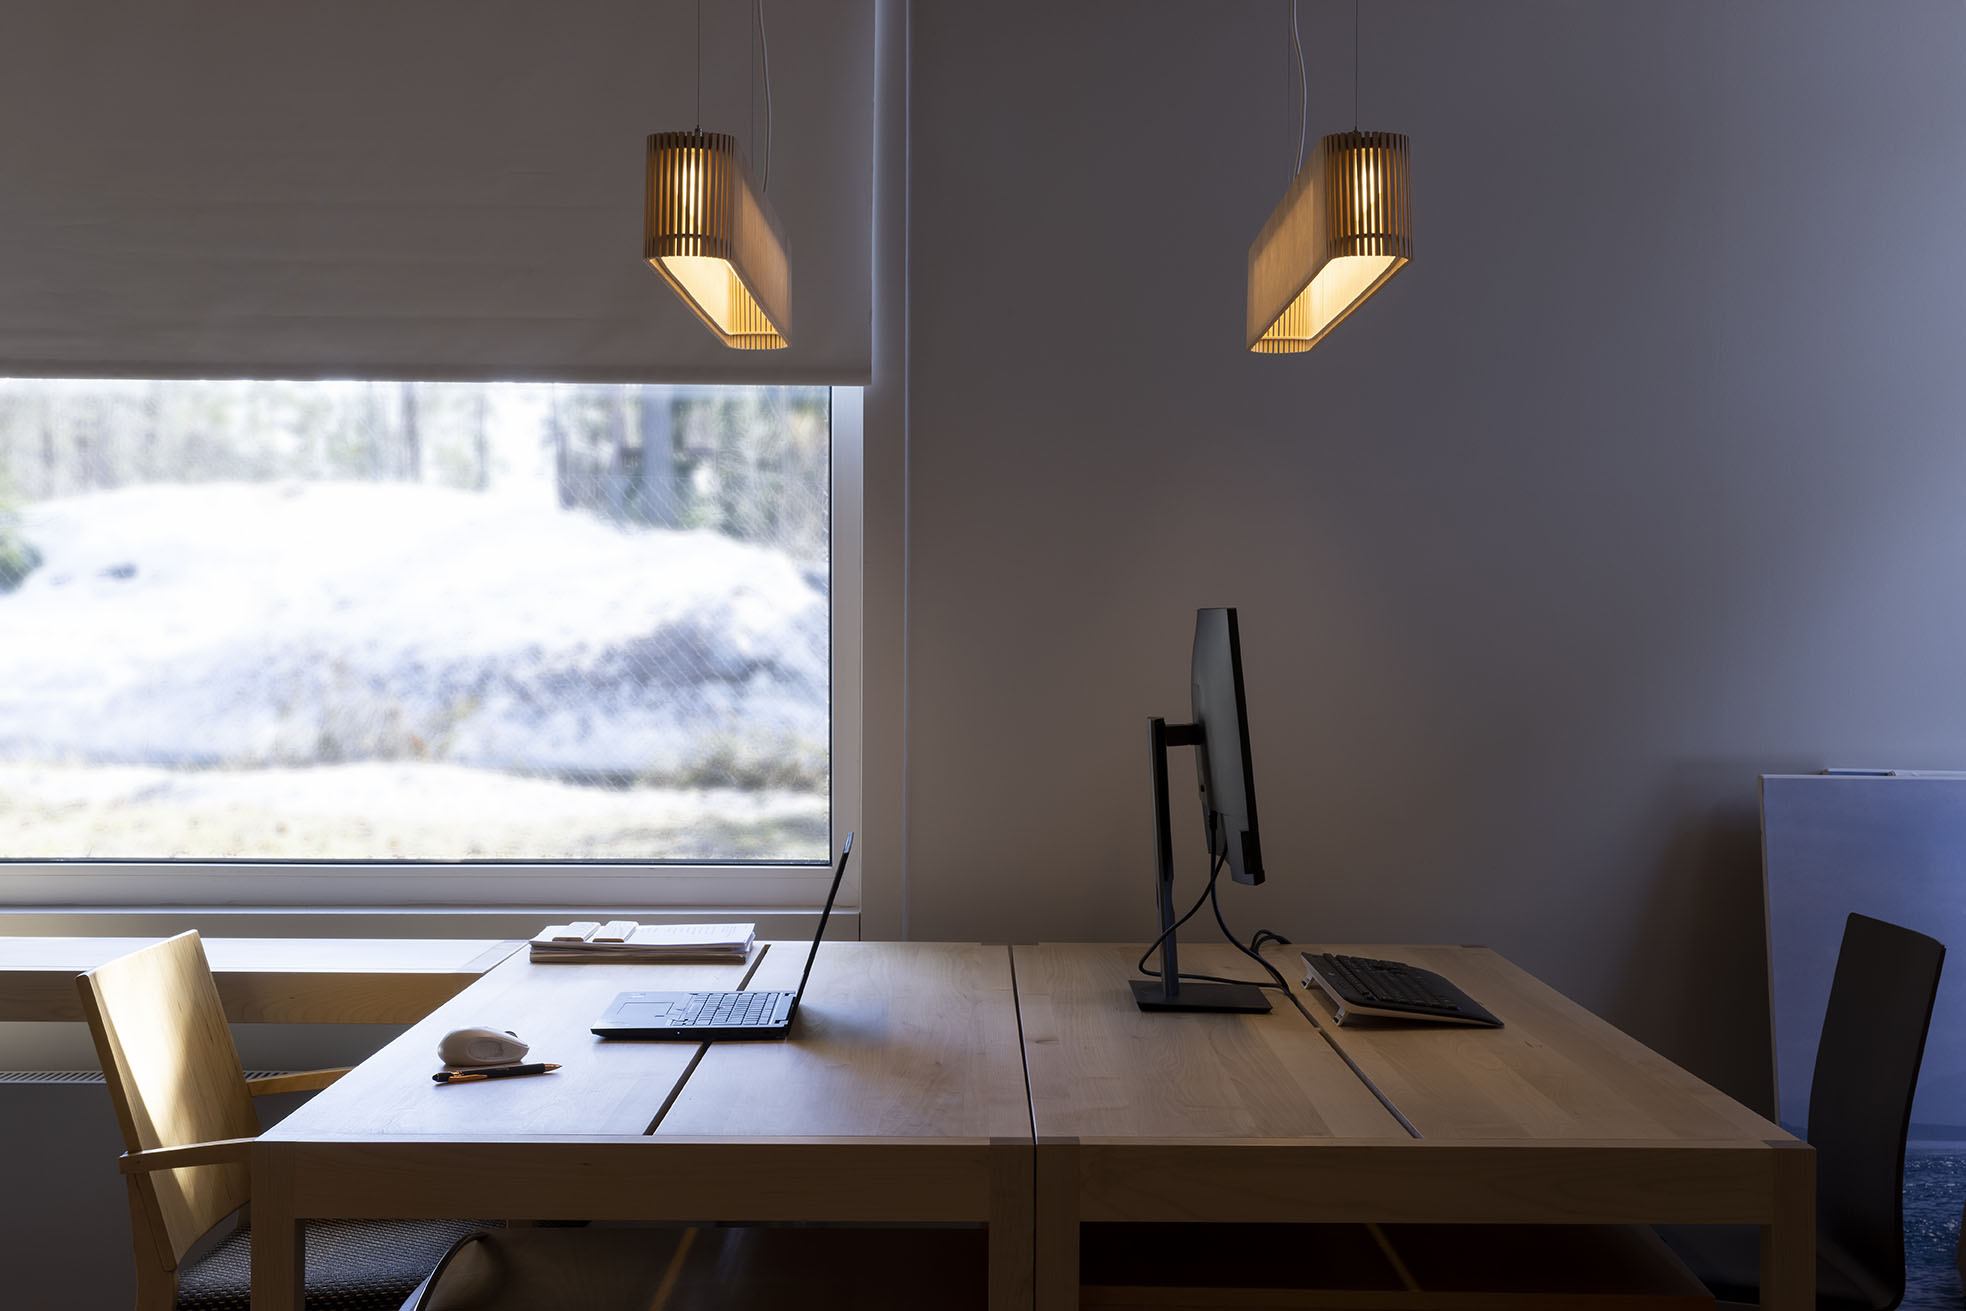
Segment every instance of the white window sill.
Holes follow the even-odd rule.
[[[466,938],[526,939],[547,925],[600,914],[594,907],[461,907],[393,908],[371,907],[199,907],[133,906],[57,906],[0,912],[0,936],[164,937],[191,929],[212,937]],[[616,917],[652,922],[752,922],[760,939],[796,940],[810,937],[817,925],[819,906],[770,909],[686,909],[621,906],[607,908]],[[855,941],[860,937],[858,908],[835,908],[828,937]]]

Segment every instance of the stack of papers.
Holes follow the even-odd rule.
[[[603,924],[592,920],[547,927],[531,941],[530,958],[534,963],[741,963],[748,960],[755,938],[755,926],[750,923],[641,925],[633,921],[621,920]]]

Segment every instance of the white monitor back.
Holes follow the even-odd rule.
[[[1966,1142],[1966,905],[1966,774],[1852,773],[1762,776],[1763,853],[1767,895],[1773,1036],[1780,1121],[1797,1134],[1805,1127],[1817,1046],[1845,917],[1853,911],[1922,931],[1946,944],[1951,954],[1942,976],[1913,1109],[1910,1138],[1918,1142]]]

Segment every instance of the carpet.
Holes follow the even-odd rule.
[[[1966,1299],[1956,1261],[1962,1212],[1966,1202],[1966,1154],[1955,1144],[1942,1149],[1911,1149],[1906,1156],[1904,1206],[1907,1290],[1902,1306],[1910,1311],[1959,1311],[1966,1306]]]

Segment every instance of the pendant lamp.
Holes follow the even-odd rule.
[[[1353,131],[1322,137],[1307,166],[1300,171],[1252,244],[1248,256],[1247,337],[1249,350],[1261,353],[1305,352],[1396,274],[1412,257],[1407,137],[1403,134]]]
[[[1410,261],[1412,248],[1407,136],[1398,133],[1362,132],[1356,127],[1358,95],[1358,3],[1354,0],[1354,130],[1322,137],[1306,166],[1303,159],[1303,129],[1309,106],[1295,0],[1291,0],[1291,29],[1301,93],[1297,169],[1289,185],[1248,251],[1246,325],[1248,349],[1259,354],[1307,352]]]
[[[737,349],[785,348],[790,328],[789,250],[779,220],[754,179],[734,136],[698,130],[649,135],[645,205],[645,258],[725,345]]]
[[[733,135],[702,131],[702,2],[697,0],[697,125],[693,131],[656,133],[647,138],[644,257],[723,344],[734,349],[777,349],[787,347],[790,330],[789,251],[781,224],[767,197],[770,176],[772,103],[768,44],[762,0],[753,1],[754,34],[763,65],[766,118],[764,187],[758,185]]]

